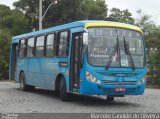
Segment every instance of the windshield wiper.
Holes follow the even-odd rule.
[[[135,69],[135,67],[132,55],[130,51],[129,46],[126,42],[125,36],[123,35],[124,42],[124,46],[125,52],[127,55],[127,57],[128,55],[130,60],[131,66],[131,67],[134,71]]]
[[[116,44],[113,51],[112,52],[109,58],[109,61],[106,66],[106,69],[108,69],[111,64],[112,61],[118,49],[118,44]]]
[[[118,53],[119,41],[118,32],[116,28],[117,39],[116,37],[117,42],[115,46],[114,45],[114,50],[111,54],[109,58],[109,60],[106,66],[106,68],[107,70],[110,66],[117,51],[117,55]]]

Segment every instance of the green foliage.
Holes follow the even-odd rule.
[[[2,78],[8,78],[8,74],[9,60],[9,54],[10,50],[9,46],[11,37],[11,34],[9,30],[5,29],[1,30],[0,31],[0,55],[1,53],[0,58],[0,78],[4,77]]]
[[[87,0],[84,2],[84,6],[86,6],[87,10],[86,11],[87,15],[86,13],[87,19],[98,20],[104,20],[107,16],[107,12],[108,10],[104,0],[97,0],[95,1]]]
[[[105,3],[105,0],[95,0],[97,1],[91,0],[58,0],[58,3],[53,5],[49,8],[49,10],[43,20],[43,27],[45,28],[53,26],[67,23],[75,21],[89,19],[96,20],[100,19],[101,20],[106,18],[107,16],[107,7]],[[32,19],[34,19],[34,24],[32,21],[32,26],[37,27],[38,27],[38,10],[39,0],[28,0],[30,1],[24,0],[20,0],[16,2],[15,1],[14,5],[16,8],[26,13],[27,17],[28,16]],[[43,1],[43,14],[51,3],[54,1],[52,0],[47,0]]]
[[[3,29],[1,28],[8,26],[6,25],[10,25],[6,23],[7,21],[5,19],[6,16],[10,16],[12,14],[10,8],[4,5],[0,5],[0,29]]]
[[[27,32],[31,30],[31,25],[29,23],[29,19],[27,19],[23,12],[22,12],[19,10],[18,9],[12,10],[8,7],[4,5],[0,5],[0,29],[7,28],[5,29],[9,29],[12,34],[12,35],[16,35],[21,34]]]
[[[118,9],[120,8],[112,8],[110,11],[111,13],[107,19],[113,21],[125,23],[134,24],[134,19],[132,18],[132,14],[127,10],[129,9],[123,10]]]
[[[149,34],[145,36],[147,42],[148,48],[148,58],[149,68],[152,73],[154,70],[157,70],[157,74],[156,75],[152,75],[152,77],[154,80],[153,79],[151,83],[155,85],[160,85],[160,59],[159,61],[160,57],[160,46],[159,48],[160,44],[160,28],[157,28],[156,31],[153,32],[153,31]]]
[[[23,12],[17,9],[13,10],[12,10],[8,7],[4,5],[0,5],[0,55],[0,79],[3,78],[8,78],[9,59],[10,47],[11,37],[15,35],[22,34],[26,32],[32,31],[31,30],[31,26],[29,22],[29,19],[25,16]]]
[[[149,82],[153,85],[160,85],[160,56],[160,27],[156,25],[153,21],[150,20],[150,16],[146,14],[143,13],[142,10],[138,10],[137,12],[139,16],[139,18],[136,22],[136,25],[142,28],[142,29],[144,33],[144,37],[146,41],[148,58],[148,67],[151,73],[151,79],[153,79]],[[157,73],[153,73],[156,71],[157,71]]]
[[[135,25],[136,25],[142,28],[143,31],[145,35],[150,34],[151,34],[152,31],[155,31],[156,27],[157,27],[154,22],[149,19],[152,17],[144,13],[143,12],[140,8],[138,11],[137,9],[137,13],[139,17],[136,21]]]
[[[17,10],[12,10],[12,15],[7,17],[7,20],[11,25],[10,29],[11,28],[12,29],[12,33],[13,35],[17,35],[31,31],[31,24],[29,23],[29,19],[27,19],[25,15],[20,11],[16,9]]]

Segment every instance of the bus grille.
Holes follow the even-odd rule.
[[[126,77],[137,76],[141,74],[139,73],[134,73],[128,72],[130,73],[124,72],[97,72],[98,74],[106,76],[117,76]]]
[[[120,82],[118,81],[114,81],[102,80],[103,84],[108,85],[136,85],[137,81],[124,81]]]

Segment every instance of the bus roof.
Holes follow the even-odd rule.
[[[86,20],[82,21],[78,21],[66,24],[53,27],[37,31],[24,34],[16,36],[15,36],[12,38],[13,40],[13,42],[15,42],[14,40],[18,41],[17,40],[22,38],[34,36],[47,33],[61,30],[66,29],[77,27],[82,27],[86,28],[91,27],[106,26],[112,27],[125,28],[134,30],[138,31],[142,33],[142,30],[138,27],[133,25],[122,23],[117,22],[105,21],[89,20]]]

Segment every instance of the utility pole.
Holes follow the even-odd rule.
[[[39,30],[43,29],[42,28],[42,2],[44,1],[40,0],[39,1]]]
[[[45,12],[43,16],[42,15],[42,2],[44,1],[40,0],[39,1],[39,30],[42,30],[43,26],[43,22],[42,24],[43,19],[51,6],[55,4],[57,4],[57,0],[56,0],[48,6],[48,7]]]

